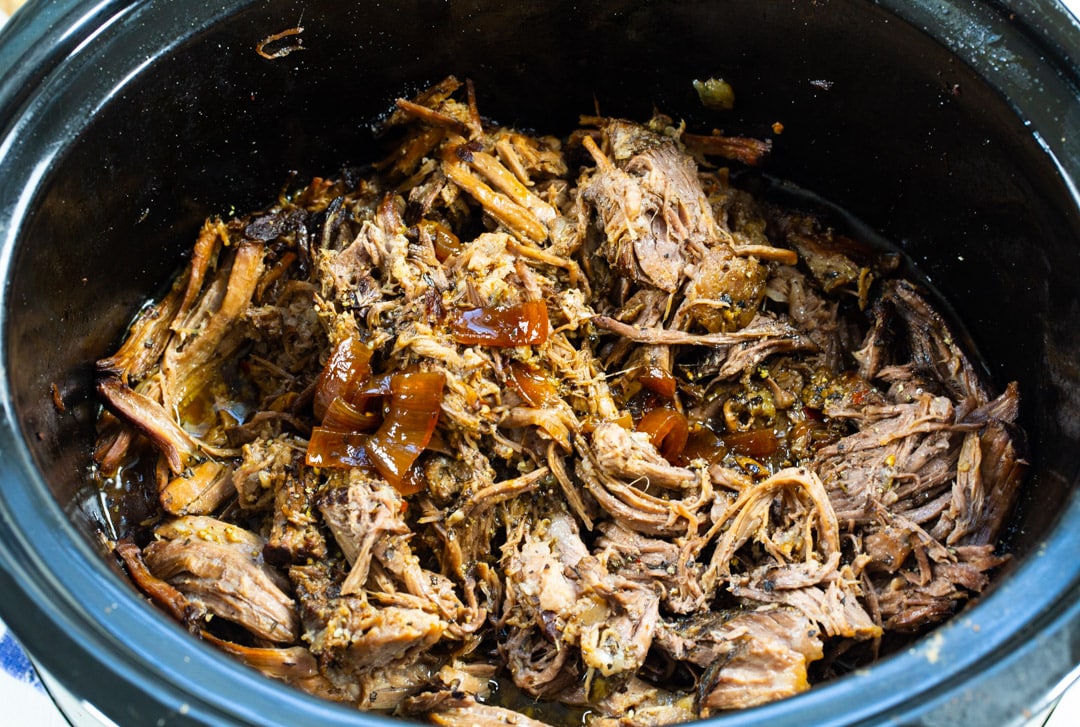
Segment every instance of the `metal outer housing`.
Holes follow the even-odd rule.
[[[503,4],[484,0],[397,4],[219,0],[215,2],[34,0],[0,35],[0,614],[57,684],[95,710],[120,725],[383,725],[386,719],[314,699],[270,681],[190,637],[137,595],[101,546],[102,500],[85,484],[96,411],[91,362],[114,347],[133,311],[167,281],[204,216],[263,205],[292,169],[307,177],[371,158],[370,124],[395,96],[451,72],[475,79],[484,112],[501,121],[563,132],[597,100],[605,114],[644,118],[656,107],[693,124],[763,137],[782,121],[769,172],[822,194],[899,244],[947,297],[988,361],[996,384],[1019,379],[1034,471],[1007,538],[1015,557],[985,598],[907,650],[793,699],[709,720],[724,725],[1018,724],[1055,695],[1052,690],[1080,660],[1080,336],[1073,330],[1080,305],[1080,97],[1077,74],[1080,26],[1050,0],[998,4],[957,0],[784,2],[773,0]],[[733,82],[739,100],[732,115],[712,117],[695,102],[690,80],[718,74]],[[258,40],[301,23],[306,51],[268,62],[253,51]],[[62,411],[52,404],[53,384],[65,403]]]

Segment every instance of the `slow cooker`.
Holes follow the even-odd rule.
[[[1023,393],[1022,422],[1030,438],[1030,477],[1003,545],[1013,556],[984,597],[905,650],[791,699],[709,720],[720,725],[1018,725],[1052,700],[1080,658],[1080,24],[1052,0],[701,0],[511,3],[470,0],[341,3],[312,0],[97,0],[36,0],[0,33],[0,614],[30,651],[76,722],[128,725],[386,725],[388,719],[318,700],[267,679],[188,635],[136,593],[108,551],[104,499],[87,478],[97,412],[92,363],[115,346],[136,310],[166,285],[205,216],[262,207],[292,173],[302,179],[373,158],[373,126],[394,99],[451,73],[474,80],[484,111],[500,121],[559,134],[598,106],[607,114],[644,119],[656,108],[695,127],[774,139],[767,174],[818,194],[900,248],[952,305],[1000,385],[1016,378]],[[691,81],[721,75],[737,91],[735,109],[721,113],[702,108]],[[263,38],[302,26],[303,50],[268,58],[255,51]]]

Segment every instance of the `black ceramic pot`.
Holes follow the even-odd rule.
[[[645,119],[655,106],[702,128],[775,138],[769,173],[821,194],[900,246],[948,299],[985,357],[996,385],[1019,379],[1031,449],[1031,481],[1012,522],[1007,542],[1015,557],[985,597],[908,650],[795,698],[715,720],[725,725],[1016,725],[1054,696],[1052,689],[1080,662],[1080,313],[1080,149],[1080,26],[1051,0],[1023,0],[1009,4],[960,0],[701,0],[511,3],[484,0],[394,3],[299,0],[180,2],[173,0],[35,0],[0,33],[0,331],[0,613],[86,721],[102,714],[119,724],[376,725],[384,720],[308,697],[262,677],[188,636],[135,592],[101,546],[102,500],[86,479],[96,411],[91,362],[114,348],[135,310],[169,280],[204,216],[265,205],[292,170],[307,177],[371,158],[370,123],[396,96],[452,73],[475,80],[482,110],[500,121],[559,133],[599,102],[603,113]],[[690,80],[718,74],[734,84],[736,110],[718,117],[701,109]],[[302,24],[305,51],[268,61],[254,52],[260,38]]]

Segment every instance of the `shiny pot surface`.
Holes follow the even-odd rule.
[[[101,496],[86,484],[96,414],[92,362],[113,348],[137,308],[169,280],[204,217],[264,206],[292,170],[307,178],[372,158],[371,125],[396,97],[450,73],[474,79],[483,111],[502,122],[562,133],[598,102],[605,114],[645,119],[654,106],[697,127],[762,137],[781,124],[767,172],[824,196],[900,246],[950,302],[986,360],[996,386],[1017,378],[1023,394],[1022,422],[1030,435],[1032,472],[1007,537],[1015,557],[982,600],[906,651],[790,700],[712,720],[725,725],[1018,724],[1080,660],[1080,332],[1080,216],[1076,191],[1080,176],[1080,27],[1054,3],[900,2],[762,0],[511,4],[484,1],[400,4],[221,0],[214,2],[35,2],[0,33],[0,368],[0,613],[56,683],[118,724],[385,724],[384,719],[313,699],[266,679],[194,639],[145,602],[103,550]],[[730,80],[739,98],[734,112],[715,117],[702,109],[689,82],[715,74]],[[260,39],[302,24],[305,51],[268,61],[254,51]]]

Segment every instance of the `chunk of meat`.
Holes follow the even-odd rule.
[[[263,272],[265,243],[246,241],[232,248],[231,253],[218,270],[216,278],[207,284],[198,301],[187,315],[178,314],[173,323],[174,336],[166,347],[161,357],[162,387],[162,402],[169,411],[183,412],[202,392],[217,373],[220,363],[234,353],[242,342],[235,325],[248,308]]]
[[[963,427],[955,420],[956,413],[951,400],[923,393],[912,402],[865,408],[860,415],[858,431],[815,452],[813,466],[824,482],[840,522],[873,522],[881,508],[908,513],[918,522],[925,522],[936,516],[935,512],[918,513],[919,506],[934,498],[950,483],[959,453],[956,432]]]
[[[317,661],[308,649],[302,646],[280,647],[255,647],[245,646],[221,639],[203,630],[201,636],[218,648],[269,677],[281,680],[314,695],[333,700],[347,700],[350,696],[320,672]]]
[[[410,530],[401,517],[404,502],[396,489],[384,482],[370,477],[357,468],[351,468],[333,476],[330,483],[322,489],[317,499],[319,509],[335,540],[352,567],[348,577],[341,586],[343,595],[358,594],[365,588],[375,544],[389,536],[407,534]]]
[[[173,420],[158,402],[131,389],[116,378],[109,378],[98,382],[97,391],[117,415],[137,427],[158,447],[168,464],[169,470],[178,475],[199,453],[199,443]]]
[[[597,425],[593,432],[591,440],[593,453],[601,470],[610,477],[631,481],[643,480],[646,488],[650,485],[673,489],[684,489],[694,486],[699,479],[691,469],[670,465],[653,444],[646,433],[632,432],[615,423],[604,422]]]
[[[157,577],[167,581],[190,600],[200,602],[216,616],[239,624],[258,637],[274,643],[292,643],[300,636],[294,600],[282,590],[283,579],[261,560],[262,540],[240,528],[207,518],[196,519],[188,518],[159,527],[158,534],[165,539],[154,541],[144,549],[143,555],[148,568]]]
[[[964,544],[983,545],[995,542],[1014,503],[1028,464],[1021,453],[1025,445],[1022,435],[1014,425],[1018,397],[1015,385],[1010,385],[997,401],[990,403],[989,408],[1007,418],[990,418],[979,431],[966,434],[958,456],[957,473],[949,506],[932,532],[950,545]]]
[[[446,629],[446,623],[437,615],[420,608],[397,606],[375,607],[363,596],[342,594],[325,565],[293,566],[288,574],[295,585],[305,640],[314,655],[322,659],[347,663],[350,670],[362,672],[408,660],[423,652],[439,640]]]
[[[576,525],[567,513],[555,511],[532,527],[514,534],[505,551],[504,570],[507,576],[507,619],[518,628],[538,628],[552,643],[578,647],[584,665],[606,676],[636,670],[645,660],[659,615],[659,599],[653,591],[610,572],[589,552],[580,538]]]
[[[685,281],[685,267],[696,260],[701,246],[720,237],[710,206],[696,175],[696,166],[689,156],[679,151],[674,141],[649,131],[636,124],[613,119],[602,129],[612,158],[608,158],[587,136],[583,142],[597,164],[597,170],[583,187],[582,195],[595,209],[606,237],[602,252],[613,267],[630,278],[668,292],[677,292]]]
[[[969,359],[963,352],[950,328],[941,316],[916,289],[911,283],[899,280],[889,280],[884,285],[882,299],[890,304],[907,327],[906,341],[914,365],[944,387],[953,398],[965,404],[969,402],[976,407],[985,404],[991,398],[985,385]]]
[[[662,497],[648,493],[643,489],[647,484],[645,479],[634,473],[623,473],[610,461],[607,469],[600,458],[603,454],[581,436],[574,444],[580,456],[576,464],[576,471],[588,491],[600,506],[617,522],[629,529],[651,535],[669,536],[696,531],[702,522],[697,513],[711,502],[711,490],[700,476],[692,475],[700,486],[680,491],[684,496],[680,499]],[[617,424],[608,422],[597,426],[597,431],[609,427],[622,428]],[[615,433],[616,439],[623,436]]]
[[[465,700],[462,705],[445,707],[437,711],[430,712],[427,716],[430,721],[443,727],[549,727],[546,723],[523,715],[519,712],[500,707],[480,703],[473,700]]]
[[[738,256],[726,246],[718,246],[708,250],[697,264],[684,290],[684,298],[678,317],[685,316],[710,333],[733,331],[745,328],[756,316],[766,292],[767,268],[754,258]]]
[[[664,606],[673,613],[686,614],[701,610],[705,605],[705,595],[700,581],[704,566],[695,561],[692,548],[682,547],[668,540],[648,537],[613,522],[604,522],[598,526],[603,536],[597,539],[597,558],[626,578],[650,587],[661,592]]]
[[[272,438],[265,438],[243,445],[241,461],[231,476],[240,506],[249,509],[263,509],[274,500],[276,492],[289,480],[299,475],[306,448],[304,444],[289,437],[280,436]]]
[[[735,641],[734,653],[715,664],[716,668],[707,671],[708,681],[702,685],[702,717],[717,711],[747,708],[797,694],[809,688],[807,666],[823,656],[819,630],[804,616],[787,608],[743,613],[725,624],[728,637]]]
[[[166,581],[155,576],[146,565],[139,547],[128,537],[115,543],[115,552],[119,556],[132,579],[144,593],[178,621],[192,629],[196,628],[195,624],[205,616],[206,608],[201,603],[189,601],[185,595]]]
[[[231,468],[215,460],[208,460],[186,470],[178,476],[172,479],[168,483],[159,493],[163,510],[172,515],[207,515],[218,509],[224,501],[235,493]]]
[[[285,566],[327,557],[326,539],[319,526],[315,503],[316,479],[312,470],[304,469],[297,476],[286,478],[279,483],[274,495],[273,518],[264,553],[267,560],[279,566]]]
[[[882,636],[882,628],[867,612],[860,601],[861,592],[848,568],[834,580],[823,586],[803,586],[792,588],[783,587],[782,574],[772,570],[753,579],[746,585],[736,584],[730,589],[733,594],[757,603],[772,603],[786,605],[801,611],[805,616],[820,626],[825,635],[860,640],[876,639]]]
[[[764,551],[765,557],[757,559],[765,568],[778,567],[791,578],[780,587],[799,587],[824,581],[835,573],[840,557],[840,531],[836,516],[822,481],[811,471],[799,468],[788,468],[744,490],[716,522],[727,525],[720,536],[702,581],[707,592],[711,592],[719,578],[739,579],[733,568],[737,552],[751,540]],[[786,508],[775,508],[774,503],[783,498]]]
[[[356,673],[342,672],[338,678],[352,682],[359,693],[354,702],[366,710],[389,712],[399,709],[405,700],[422,691],[430,688],[439,669],[440,660],[425,656],[421,656],[413,660],[400,662]]]

